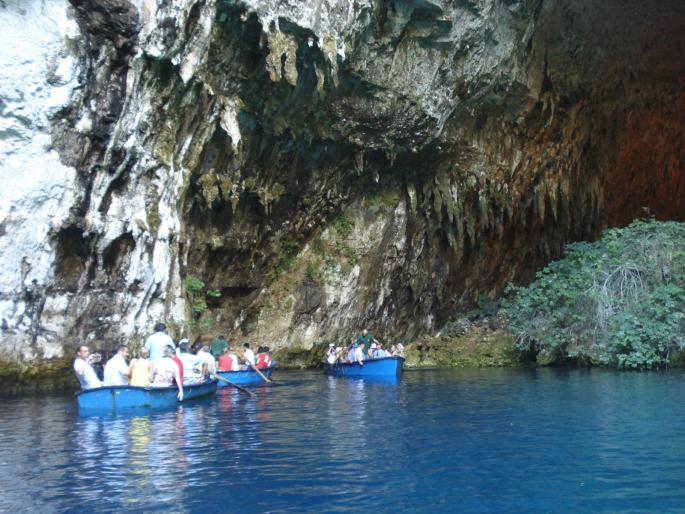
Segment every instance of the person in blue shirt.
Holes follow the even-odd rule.
[[[373,353],[373,358],[383,358],[387,356],[388,356],[386,351],[384,350],[382,346],[383,346],[382,343],[378,342],[376,346],[378,346],[377,347]]]
[[[351,363],[355,361],[355,352],[359,345],[355,342],[351,346],[346,356],[346,361]]]

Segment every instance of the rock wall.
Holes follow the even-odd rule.
[[[342,337],[365,326],[387,336],[408,337],[440,328],[451,316],[483,297],[496,298],[508,281],[525,281],[569,241],[596,237],[603,226],[624,224],[647,210],[660,218],[685,219],[683,115],[685,111],[685,5],[675,0],[649,5],[639,1],[501,0],[319,0],[305,3],[270,0],[92,0],[5,2],[0,10],[6,24],[22,31],[27,19],[46,26],[36,38],[4,34],[6,46],[25,40],[25,69],[7,55],[2,65],[18,77],[16,84],[2,86],[4,137],[2,174],[14,184],[0,210],[1,283],[2,354],[22,360],[53,357],[85,340],[99,347],[142,337],[157,319],[168,319],[175,333],[227,333],[282,347],[307,347],[317,340]],[[183,289],[188,275],[203,279],[206,289],[193,293]],[[33,96],[18,95],[28,79],[35,85]],[[32,111],[27,123],[21,115],[22,108]]]

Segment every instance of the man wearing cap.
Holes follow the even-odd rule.
[[[367,358],[371,359],[375,357],[374,355],[377,349],[377,346],[375,342],[373,343],[371,343],[367,354]]]

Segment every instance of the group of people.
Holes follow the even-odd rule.
[[[358,363],[362,366],[365,360],[382,358],[394,356],[404,357],[404,346],[400,343],[392,344],[388,349],[384,348],[384,344],[376,339],[367,329],[364,329],[361,335],[351,341],[349,346],[345,347],[341,346],[337,346],[333,343],[329,344],[328,350],[326,354],[326,362],[331,365],[338,363]]]
[[[102,359],[99,354],[91,354],[88,346],[82,345],[77,349],[74,370],[83,390],[106,386],[128,385],[146,387],[178,387],[180,401],[183,396],[183,385],[199,384],[216,376],[217,371],[235,371],[257,368],[269,368],[272,364],[269,346],[260,346],[256,355],[248,343],[244,343],[242,349],[236,348],[223,335],[214,340],[211,345],[198,341],[191,345],[189,339],[180,339],[178,346],[166,332],[166,327],[162,322],[154,326],[155,332],[147,338],[137,357],[128,362],[129,348],[122,344],[104,366],[102,377],[98,376],[93,366]]]

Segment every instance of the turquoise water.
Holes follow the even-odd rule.
[[[685,512],[685,373],[623,373],[595,370],[462,370],[454,371],[408,371],[398,384],[326,377],[316,372],[276,372],[274,385],[256,388],[256,399],[229,389],[214,398],[153,415],[80,416],[73,395],[4,397],[0,403],[0,511],[85,512],[140,511],[205,512]]]

